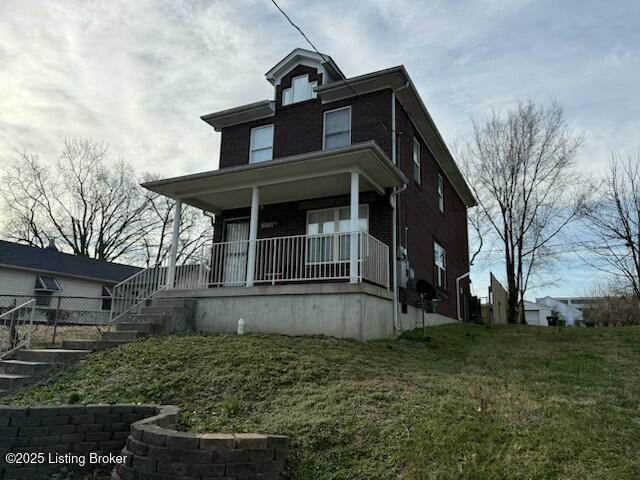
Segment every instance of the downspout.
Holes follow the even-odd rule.
[[[397,195],[407,189],[406,183],[400,188],[394,187],[389,199],[392,210],[392,282],[393,304],[393,325],[394,331],[401,331],[398,318],[398,308],[399,304],[397,280],[397,265],[398,261],[397,254]],[[397,166],[397,156],[396,113],[396,90],[392,90],[392,97],[391,114],[392,134],[391,138],[392,148],[392,163]],[[404,86],[399,88],[406,88],[408,82]]]
[[[456,293],[457,313],[457,317],[459,321],[462,321],[461,315],[460,294],[460,287],[459,285],[461,280],[469,276],[470,272],[468,270],[467,272],[461,275],[456,278]]]

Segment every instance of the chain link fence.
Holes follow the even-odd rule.
[[[35,309],[33,319],[32,345],[56,345],[67,339],[98,339],[101,332],[111,330],[109,322],[111,303],[111,297],[77,297],[35,294],[31,296],[21,295],[0,295],[0,315],[32,299],[36,300]]]

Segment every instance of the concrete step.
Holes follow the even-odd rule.
[[[9,391],[13,390],[30,381],[34,377],[27,375],[22,375],[6,373],[0,373],[0,389]]]
[[[153,307],[184,307],[185,303],[185,298],[157,297],[153,297],[151,305]],[[149,307],[144,307],[147,308]]]
[[[49,363],[58,365],[76,361],[80,359],[91,352],[91,350],[81,349],[24,349],[16,351],[16,359],[24,361],[41,362]]]
[[[117,341],[129,342],[144,337],[148,336],[148,333],[143,332],[135,330],[123,330],[119,331],[106,332],[102,333],[102,340]]]
[[[132,331],[149,334],[159,331],[161,326],[160,324],[153,322],[124,322],[116,324],[116,331],[119,332],[128,331]]]
[[[128,340],[66,340],[62,342],[62,348],[66,349],[79,350],[87,350],[96,351],[108,349],[116,347],[128,343]]]
[[[0,372],[23,375],[35,376],[43,374],[54,367],[52,364],[44,362],[40,362],[16,360],[2,360],[0,363]]]
[[[150,313],[152,314],[144,313],[139,313],[135,314],[129,314],[128,322],[132,323],[136,322],[149,323],[153,323],[162,324],[163,321],[169,318],[169,315],[164,313]]]
[[[145,315],[151,314],[176,315],[180,315],[184,313],[185,309],[184,305],[178,306],[171,306],[157,305],[153,304],[152,306],[144,307],[141,310],[140,314]]]

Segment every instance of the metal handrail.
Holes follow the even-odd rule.
[[[23,347],[29,347],[31,343],[31,336],[33,328],[33,321],[36,299],[32,299],[7,311],[0,315],[0,320],[9,318],[11,321],[9,329],[9,349],[5,351],[0,351],[0,359],[3,358],[17,350]],[[23,309],[29,308],[30,306],[29,321],[25,338],[21,341],[17,342],[15,337],[19,336],[18,327],[14,321],[16,313]]]

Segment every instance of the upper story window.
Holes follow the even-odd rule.
[[[413,143],[413,176],[415,181],[420,185],[422,184],[421,173],[421,165],[420,148],[420,144],[418,140],[414,136]]]
[[[440,212],[444,212],[444,180],[441,174],[438,174],[438,188],[437,186],[438,200],[439,208]]]
[[[249,163],[257,163],[270,160],[273,158],[273,141],[274,125],[265,125],[267,126],[256,127],[251,130],[250,150]]]
[[[446,289],[446,250],[438,243],[434,241],[434,280],[437,287],[444,289]]]
[[[351,144],[351,107],[344,107],[339,109],[328,111],[324,113],[323,138],[323,149],[332,149],[347,146]]]
[[[282,94],[282,105],[287,105],[315,98],[317,97],[316,93],[314,89],[318,84],[317,80],[310,82],[308,74],[305,75],[294,77],[291,83],[291,87],[283,89]]]

